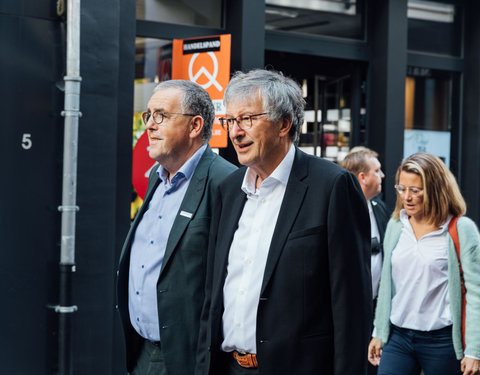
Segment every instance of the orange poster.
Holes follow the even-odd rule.
[[[181,40],[175,39],[173,43],[172,79],[183,79],[195,82],[204,88],[209,94],[215,106],[216,117],[213,125],[212,136],[209,146],[217,148],[227,147],[227,131],[222,128],[218,119],[226,114],[223,104],[223,99],[224,91],[229,81],[230,75],[230,66],[231,36],[227,34],[215,36]]]

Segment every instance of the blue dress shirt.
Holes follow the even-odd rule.
[[[157,304],[157,291],[156,286],[160,273],[169,235],[194,172],[207,146],[203,144],[196,152],[179,170],[169,182],[167,171],[160,165],[157,171],[160,182],[136,230],[131,249],[129,275],[129,289],[128,293],[130,321],[135,330],[144,338],[151,341],[160,341],[159,322]]]

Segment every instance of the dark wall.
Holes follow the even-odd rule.
[[[367,134],[367,145],[378,152],[385,176],[383,184],[384,197],[389,208],[393,210],[396,197],[393,187],[395,173],[402,159],[403,153],[405,87],[407,56],[407,0],[372,0],[367,3],[370,14],[368,31],[369,43],[371,54],[369,77],[368,108],[369,124]]]
[[[0,291],[4,304],[0,312],[4,327],[0,336],[0,359],[2,373],[48,375],[56,373],[58,360],[57,314],[47,306],[58,304],[58,285],[60,241],[60,214],[56,208],[61,204],[63,143],[63,93],[61,89],[65,72],[65,21],[56,15],[56,0],[26,0],[0,3],[0,103],[3,131],[1,152],[5,172],[1,183],[2,210],[0,231],[2,237],[0,271]],[[123,343],[115,306],[115,284],[116,266],[121,244],[129,226],[131,175],[131,124],[133,101],[133,78],[135,23],[135,2],[131,0],[83,0],[81,4],[81,49],[80,74],[82,78],[80,104],[82,115],[79,123],[77,203],[76,256],[77,271],[73,277],[73,303],[80,309],[73,315],[73,374],[124,374]]]
[[[465,49],[466,69],[464,77],[463,114],[464,114],[463,131],[461,135],[461,153],[462,165],[460,185],[467,203],[467,215],[476,221],[477,225],[480,225],[480,146],[480,60],[480,25],[478,22],[478,14],[480,14],[480,2],[473,0],[467,2],[468,6],[466,14],[465,31]]]
[[[30,5],[12,1],[0,4],[0,106],[2,134],[0,151],[3,166],[1,190],[1,232],[0,293],[3,302],[0,311],[0,319],[4,323],[0,337],[0,361],[3,373],[20,374],[51,374],[56,365],[57,325],[57,316],[47,305],[57,303],[58,263],[60,232],[60,218],[57,208],[61,200],[62,119],[60,115],[63,103],[63,94],[55,85],[63,76],[63,25],[51,10],[49,1],[31,1]],[[29,352],[28,361],[24,354]]]
[[[80,107],[83,115],[80,121],[78,165],[78,204],[80,208],[77,218],[77,272],[74,279],[74,302],[80,307],[74,322],[74,364],[78,374],[107,374],[124,372],[123,347],[115,304],[115,282],[118,254],[129,225],[131,178],[131,147],[132,127],[135,19],[135,2],[122,0],[83,0],[82,5],[81,68],[82,86]]]

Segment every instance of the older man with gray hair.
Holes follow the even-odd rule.
[[[231,174],[219,187],[220,198],[213,218],[207,277],[206,299],[202,315],[199,352],[196,375],[218,374],[307,375],[315,374],[365,375],[367,346],[370,337],[371,297],[369,264],[367,256],[370,245],[368,211],[358,182],[352,174],[333,163],[304,153],[295,146],[303,120],[305,102],[298,84],[277,71],[254,70],[247,73],[237,72],[232,78],[225,92],[226,116],[220,120],[228,132],[239,161],[244,167]]]

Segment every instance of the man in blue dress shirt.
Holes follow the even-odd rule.
[[[158,162],[151,172],[144,202],[129,231],[121,254],[118,275],[118,305],[126,341],[127,371],[133,375],[191,375],[194,368],[200,313],[204,297],[206,254],[211,214],[217,186],[235,167],[214,153],[209,146],[215,114],[213,103],[205,90],[193,82],[180,80],[172,80],[158,84],[148,104],[148,111],[142,114],[149,140],[149,156]]]

